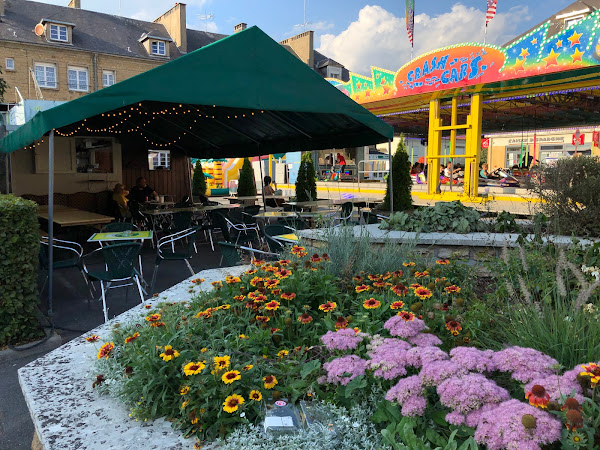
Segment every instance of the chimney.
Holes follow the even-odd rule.
[[[158,18],[154,20],[154,23],[158,23],[163,25],[181,52],[186,54],[187,50],[187,36],[186,13],[186,4],[182,3],[175,3],[175,6],[166,12]]]
[[[245,30],[247,28],[247,24],[245,23],[241,23],[237,25],[235,25],[234,29],[234,33],[236,33]]]
[[[81,0],[70,0],[68,6],[68,7],[77,9],[81,9]]]

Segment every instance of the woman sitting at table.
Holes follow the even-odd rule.
[[[124,218],[131,217],[127,203],[129,201],[127,197],[129,193],[125,188],[124,184],[117,183],[113,190],[113,199],[117,204],[119,208],[120,215]]]
[[[270,176],[264,176],[264,183],[263,192],[265,196],[272,196],[276,193],[274,192],[277,187],[275,183],[275,189],[271,185],[272,180]],[[265,205],[276,208],[280,206],[284,203],[284,199],[276,199],[270,198],[265,200]]]

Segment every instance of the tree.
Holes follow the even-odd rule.
[[[203,168],[202,167],[201,162],[198,158],[195,165],[192,183],[192,194],[195,196],[205,195],[207,187],[205,176],[203,172]]]
[[[392,173],[393,193],[393,205],[394,211],[401,211],[413,208],[411,195],[412,181],[410,174],[411,167],[408,153],[405,146],[404,136],[402,135],[398,144],[397,149],[392,159]],[[388,179],[387,189],[382,206],[382,210],[390,210],[390,194],[389,196],[390,183]]]
[[[241,169],[239,178],[238,187],[238,197],[243,196],[256,196],[256,190],[254,174],[254,170],[249,159],[245,158]]]
[[[3,101],[4,99],[4,95],[7,89],[8,89],[8,85],[4,79],[2,78],[0,78],[0,101]],[[2,74],[2,70],[0,68],[0,75]]]
[[[296,201],[309,201],[316,200],[317,198],[315,175],[315,171],[310,152],[305,152],[302,156],[297,178],[296,183]]]

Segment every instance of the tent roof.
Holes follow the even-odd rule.
[[[182,149],[190,156],[206,158],[217,157],[237,157],[294,151],[361,146],[383,142],[393,137],[393,128],[350,99],[256,27],[251,27],[158,67],[96,92],[36,114],[31,120],[0,141],[0,152],[7,153],[32,145],[54,128],[59,136],[116,136],[125,144],[143,144],[152,149]]]

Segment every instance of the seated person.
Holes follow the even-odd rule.
[[[150,200],[157,198],[157,194],[152,188],[147,185],[147,180],[143,177],[139,177],[136,181],[136,185],[131,189],[128,197],[130,200],[134,200],[140,203],[144,203]]]
[[[129,201],[126,196],[130,193],[124,189],[125,187],[122,183],[117,183],[113,190],[113,194],[112,198],[117,204],[119,208],[119,211],[123,219],[124,218],[131,217],[127,203]]]
[[[488,171],[488,165],[487,163],[483,163],[480,170],[479,175],[482,178],[489,178],[490,175]]]
[[[459,173],[462,169],[458,166],[452,170],[452,165],[449,161],[443,171],[443,176],[448,179],[453,178],[457,178]]]
[[[275,195],[275,190],[277,187],[274,182],[275,189],[271,184],[272,180],[270,176],[264,176],[264,183],[263,192],[265,196],[271,196]],[[264,200],[267,207],[268,206],[276,208],[280,206],[284,203],[284,199],[277,199],[269,198]]]

